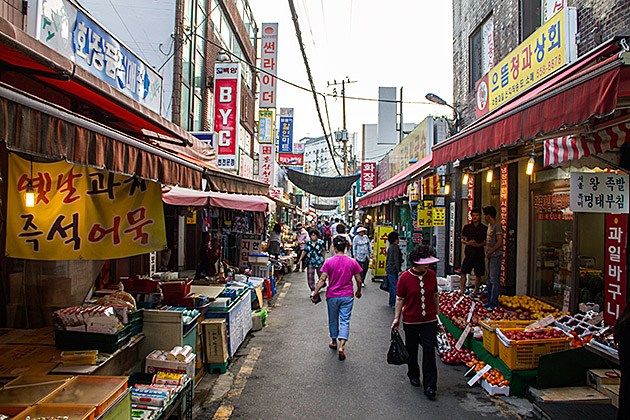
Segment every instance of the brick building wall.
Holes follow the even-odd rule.
[[[494,18],[494,41],[495,49],[494,64],[498,63],[521,42],[520,13],[520,0],[453,0],[453,43],[454,105],[460,110],[462,117],[462,128],[469,125],[475,121],[475,100],[474,83],[469,82],[470,58],[469,53],[470,37],[491,14]],[[578,12],[578,58],[615,35],[630,35],[630,7],[627,0],[568,0],[569,7],[576,7]]]
[[[23,4],[23,0],[0,0],[0,17],[6,20],[10,23],[18,28],[24,30],[24,23]]]

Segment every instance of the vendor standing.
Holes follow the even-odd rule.
[[[210,236],[209,232],[204,232],[202,236],[202,243],[199,256],[200,260],[195,278],[198,279],[216,275],[217,271],[217,262],[219,261],[221,253],[220,246],[220,242],[218,238],[213,238],[210,242]]]
[[[471,221],[462,228],[461,241],[465,246],[464,252],[465,257],[461,267],[460,286],[460,292],[465,293],[467,282],[467,276],[474,276],[474,285],[473,295],[478,293],[481,283],[481,279],[485,274],[485,254],[484,247],[486,244],[487,226],[480,222],[481,216],[481,208],[474,208],[470,211]]]
[[[276,222],[270,235],[269,241],[269,245],[267,250],[269,254],[273,256],[277,259],[281,251],[282,236],[281,225]]]

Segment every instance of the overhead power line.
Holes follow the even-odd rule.
[[[296,12],[293,0],[288,0],[296,33],[296,34],[306,69],[308,78],[311,86],[311,89],[315,103],[316,110],[319,118],[320,124],[330,152],[332,157],[333,163],[338,174],[341,175],[334,156],[333,148],[330,142],[324,123],[318,100],[316,91],[312,75],[306,54],[302,39],[302,37]]]

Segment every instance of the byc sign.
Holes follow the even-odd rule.
[[[215,120],[214,130],[217,134],[217,146],[218,164],[219,168],[224,169],[233,170],[237,169],[237,143],[239,92],[238,85],[240,79],[239,74],[239,67],[238,63],[217,63],[215,67]]]

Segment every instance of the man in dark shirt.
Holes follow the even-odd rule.
[[[485,255],[484,248],[486,241],[487,227],[480,222],[481,216],[481,209],[475,208],[470,211],[472,222],[464,226],[461,235],[461,240],[465,247],[464,253],[465,257],[461,267],[460,291],[465,292],[467,280],[465,276],[474,274],[475,284],[473,294],[478,292],[481,282],[481,277],[485,275]]]

